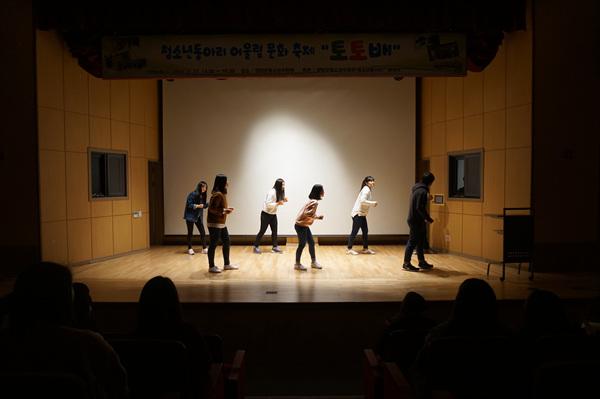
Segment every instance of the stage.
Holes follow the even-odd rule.
[[[271,253],[268,246],[262,247],[263,255],[252,254],[252,246],[231,246],[231,261],[239,266],[239,270],[213,274],[208,273],[207,254],[187,255],[185,246],[159,246],[146,250],[89,264],[72,267],[74,280],[86,283],[95,302],[136,302],[142,287],[147,280],[157,275],[169,277],[176,283],[182,303],[308,303],[327,302],[399,302],[407,291],[417,291],[432,301],[445,301],[453,299],[461,282],[468,278],[485,278],[493,287],[499,300],[525,299],[532,288],[542,288],[552,290],[564,298],[590,298],[600,294],[598,275],[577,273],[561,274],[537,273],[533,282],[528,279],[527,265],[523,265],[522,272],[518,275],[516,265],[507,266],[506,281],[500,282],[501,265],[493,265],[490,277],[486,277],[487,262],[450,254],[430,254],[427,259],[436,266],[432,270],[413,273],[401,269],[404,246],[394,245],[371,246],[376,255],[346,255],[344,246],[323,245],[316,248],[318,261],[324,266],[322,270],[295,271],[293,267],[296,244],[287,244],[282,255]],[[221,247],[218,247],[216,259],[217,265],[222,266]],[[303,264],[310,265],[309,256],[306,248],[303,257]]]

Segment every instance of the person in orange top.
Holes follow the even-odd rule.
[[[316,214],[318,205],[318,201],[322,199],[324,195],[324,191],[323,186],[319,184],[315,184],[312,189],[309,195],[309,200],[301,209],[296,219],[295,225],[295,229],[297,233],[299,242],[296,254],[296,259],[294,267],[297,270],[305,271],[308,269],[301,264],[301,256],[304,248],[308,242],[311,259],[311,267],[317,269],[322,269],[322,266],[317,262],[315,250],[315,243],[310,228],[314,221],[315,220],[322,220],[325,216]]]
[[[220,273],[223,271],[216,266],[214,261],[215,251],[219,241],[221,241],[223,246],[224,270],[235,270],[239,267],[230,263],[229,255],[230,249],[230,240],[226,224],[227,215],[233,212],[234,208],[228,206],[226,195],[228,186],[227,176],[220,174],[215,177],[208,209],[207,220],[207,224],[210,236],[210,243],[208,251],[209,268],[209,272],[214,273]]]

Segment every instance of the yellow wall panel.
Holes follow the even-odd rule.
[[[459,118],[463,118],[463,78],[447,78],[446,83],[446,120],[450,120]]]
[[[113,229],[114,239],[113,243],[114,253],[116,254],[128,252],[132,250],[132,230],[131,215],[120,215],[118,216],[113,216]]]
[[[432,85],[431,78],[422,78],[421,115],[422,125],[432,124],[432,117],[431,113],[432,107]]]
[[[462,200],[452,199],[448,199],[446,203],[446,206],[447,212],[452,213],[458,213],[462,214],[463,212],[463,202]]]
[[[87,115],[67,111],[65,114],[65,147],[66,151],[79,152],[87,152],[89,144],[89,139],[90,135],[89,130],[89,119]]]
[[[89,190],[88,179],[88,172],[87,153],[66,152],[66,181],[67,203],[67,219],[81,219],[90,217],[90,207],[88,191]]]
[[[36,33],[36,61],[38,66],[44,66],[36,68],[37,74],[37,101],[38,105],[58,109],[64,109],[63,74],[63,61],[62,57],[63,51],[63,46],[62,42],[54,32],[37,30]]]
[[[129,199],[116,199],[112,201],[113,208],[112,213],[114,215],[130,215],[131,213],[131,200]]]
[[[452,152],[459,151],[463,150],[463,144],[464,140],[463,133],[463,118],[448,121],[446,124],[446,152]]]
[[[462,224],[463,229],[462,238],[462,252],[469,255],[478,257],[482,256],[482,216],[467,215],[463,215]]]
[[[450,213],[448,216],[447,232],[449,240],[448,247],[449,251],[453,252],[458,253],[462,252],[462,233],[463,215],[459,214],[454,214]]]
[[[531,104],[527,104],[525,105],[507,109],[506,120],[507,127],[506,136],[507,143],[506,144],[507,148],[522,147],[531,147]]]
[[[483,72],[484,78],[484,92],[484,112],[494,111],[506,108],[506,45],[501,45],[494,59]]]
[[[146,82],[142,80],[130,80],[130,117],[131,123],[142,125],[144,125],[145,121],[145,116],[146,104],[147,100],[146,95],[147,91],[145,89]]]
[[[506,142],[506,110],[500,110],[487,113],[484,114],[483,129],[484,127],[484,148],[487,150],[501,149],[505,148]]]
[[[502,223],[502,219],[487,217],[483,216],[482,237],[482,257],[489,260],[498,261],[502,261],[502,253],[503,235],[497,232],[503,228]]]
[[[51,150],[64,151],[65,142],[65,115],[64,111],[60,110],[43,107],[38,107],[38,142],[40,150]]]
[[[525,31],[518,31],[507,34],[505,41],[507,44],[507,107],[531,103],[532,79],[532,45],[531,30]]]
[[[483,116],[482,114],[464,118],[463,134],[464,138],[464,150],[483,148]]]
[[[111,148],[117,150],[129,151],[130,132],[129,134],[129,123],[115,120],[111,120]]]
[[[42,150],[39,154],[40,170],[40,202],[41,218],[42,222],[66,220],[66,183],[65,156],[65,152],[49,151]]]
[[[483,73],[468,72],[466,77],[464,78],[463,87],[464,94],[463,95],[463,112],[465,117],[474,115],[483,114]]]
[[[89,78],[89,115],[99,117],[110,119],[110,81],[101,79],[91,76]]]
[[[112,200],[95,200],[91,202],[91,217],[97,217],[112,216],[113,212],[113,207]]]
[[[429,234],[430,246],[439,249],[447,250],[448,248],[445,238],[447,230],[448,218],[448,213],[442,213],[432,212],[431,215],[435,222],[429,225]]]
[[[92,255],[94,259],[106,257],[113,255],[113,219],[110,215],[106,217],[92,218]]]
[[[447,195],[447,182],[446,178],[447,174],[447,156],[441,155],[443,156],[432,156],[430,160],[430,171],[435,175],[435,180],[432,185],[430,189],[430,194],[442,194]],[[446,211],[444,207],[439,211]]]
[[[432,124],[428,124],[421,127],[421,157],[424,159],[428,159],[431,155],[432,128]]]
[[[484,191],[483,214],[501,214],[504,207],[504,190],[505,168],[505,150],[499,150],[497,151],[486,151],[484,158]]]
[[[67,233],[67,225],[66,221],[58,221],[56,222],[45,222],[41,223],[41,234],[42,256],[42,260],[45,261],[56,262],[62,264],[68,264]]]
[[[88,114],[89,110],[88,105],[89,96],[88,81],[88,74],[81,68],[79,66],[76,59],[71,54],[69,50],[65,49],[64,54],[64,92],[65,110],[84,114]]]
[[[463,214],[468,215],[481,215],[482,213],[482,206],[483,202],[482,201],[478,201],[472,200],[474,201],[463,201]]]
[[[131,191],[132,211],[143,210],[147,210],[147,162],[145,158],[135,158],[130,158],[131,168],[131,185],[130,183]]]
[[[437,156],[442,155],[446,153],[446,122],[442,122],[438,123],[434,123],[432,126],[432,135],[431,150],[432,156]]]
[[[94,148],[103,149],[111,149],[111,141],[110,120],[108,119],[96,117],[90,117],[90,146]]]
[[[157,129],[158,127],[158,115],[161,110],[159,108],[158,98],[157,81],[155,80],[146,80],[147,87],[146,104],[145,121],[145,125]]]
[[[506,207],[529,207],[531,203],[530,201],[531,169],[531,148],[520,148],[516,149],[506,149],[506,164],[505,201]]]
[[[147,216],[144,212],[142,218],[132,218],[132,250],[138,250],[147,248],[147,243],[148,233],[147,229],[148,225],[147,220]]]
[[[130,114],[130,105],[129,84],[129,80],[112,80],[110,83],[110,101],[111,119],[125,122],[129,122]]]
[[[442,122],[446,120],[446,78],[442,77],[432,78],[432,122]]]
[[[69,262],[70,264],[92,260],[92,249],[91,226],[91,219],[70,220],[67,222],[68,232],[68,246]]]
[[[150,128],[149,126],[146,130],[146,157],[151,160],[159,160],[159,141],[158,130],[155,128]]]
[[[146,129],[144,126],[136,124],[130,124],[130,156],[135,157],[145,157],[145,141],[146,137],[145,130]]]

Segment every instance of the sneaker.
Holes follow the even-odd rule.
[[[294,269],[297,270],[303,271],[307,271],[307,268],[303,265],[301,263],[297,263],[295,264],[294,265]]]
[[[402,266],[403,269],[407,271],[414,272],[418,272],[420,269],[416,267],[415,267],[410,263],[404,263]]]
[[[367,248],[368,249],[363,249],[361,252],[362,254],[373,255],[375,254],[375,251],[372,250]]]
[[[421,262],[419,262],[419,268],[422,269],[426,270],[434,268],[433,267],[433,265],[428,263],[425,261]]]
[[[222,271],[221,269],[216,266],[212,266],[214,267],[210,267],[209,270],[210,273],[221,273]]]
[[[234,264],[229,264],[224,266],[224,270],[235,270],[239,269],[239,266]]]
[[[208,249],[207,248],[203,248],[201,252],[203,254],[207,254],[208,253]]]
[[[279,248],[281,247],[275,246],[277,247],[273,247],[271,251],[274,253],[278,253],[280,254],[284,252]]]
[[[356,251],[352,249],[348,249],[346,253],[346,254],[351,255],[357,255],[360,254]]]
[[[316,260],[311,262],[311,267],[315,269],[321,269],[323,268]]]
[[[253,249],[253,253],[256,254],[261,254],[261,251],[259,247],[254,246]]]
[[[189,248],[187,252],[189,255],[194,255],[195,253],[193,249],[191,248]]]

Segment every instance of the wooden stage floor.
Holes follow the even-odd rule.
[[[97,302],[137,302],[141,289],[146,281],[156,275],[168,276],[175,282],[182,302],[241,303],[272,302],[291,303],[337,302],[375,302],[398,301],[409,291],[417,291],[430,300],[453,300],[460,282],[471,277],[486,279],[486,263],[450,254],[427,255],[428,261],[436,266],[433,270],[414,273],[401,270],[404,246],[389,245],[372,247],[377,253],[373,255],[346,256],[344,246],[317,246],[317,257],[324,268],[320,270],[297,271],[293,269],[295,244],[284,246],[284,254],[272,254],[266,246],[262,255],[253,254],[251,246],[231,246],[231,261],[240,266],[239,270],[213,274],[208,273],[207,256],[202,254],[188,255],[184,246],[161,246],[124,256],[89,264],[73,267],[74,280],[86,283],[90,287],[92,298]],[[554,291],[564,298],[587,298],[600,295],[600,282],[597,274],[561,274],[537,273],[533,282],[529,281],[526,264],[519,276],[514,265],[507,267],[507,279],[503,282],[499,281],[501,266],[494,265],[488,280],[495,290],[498,299],[524,299],[533,288],[544,288]],[[221,247],[217,252],[217,264],[222,266]],[[304,250],[303,263],[308,266],[308,251]]]

